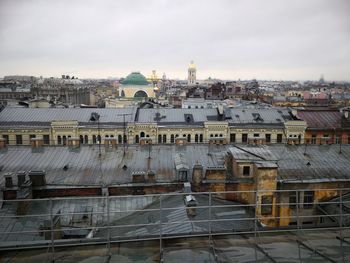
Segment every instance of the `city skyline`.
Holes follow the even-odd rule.
[[[204,1],[135,1],[131,4],[127,1],[104,1],[98,3],[91,1],[63,1],[57,2],[35,1],[0,1],[0,77],[7,75],[31,75],[48,77],[66,74],[87,78],[124,77],[133,71],[139,71],[147,76],[154,68],[160,78],[164,71],[169,78],[187,79],[187,66],[193,59],[197,66],[197,78],[242,79],[317,80],[323,75],[327,81],[349,81],[350,65],[350,49],[348,44],[350,39],[350,19],[346,13],[350,6],[349,1],[291,1],[287,2],[273,1],[220,1],[216,2]]]

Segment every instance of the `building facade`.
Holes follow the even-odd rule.
[[[103,143],[111,138],[115,139],[117,144],[121,144],[125,141],[129,144],[139,144],[141,138],[148,138],[152,144],[200,143],[223,144],[233,144],[237,143],[250,144],[272,144],[276,143],[303,144],[306,125],[304,121],[296,119],[287,110],[267,109],[233,109],[220,107],[216,109],[143,109],[134,107],[115,109],[79,108],[57,109],[52,108],[42,109],[5,108],[0,114],[0,134],[9,145],[29,145],[32,138],[42,138],[43,144],[52,145],[67,145],[69,138],[79,138],[81,144],[91,145],[99,142]],[[95,114],[101,117],[97,120],[91,117]]]

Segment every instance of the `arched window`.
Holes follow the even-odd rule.
[[[135,138],[135,143],[139,143],[139,135],[136,135]]]
[[[101,144],[101,136],[99,134],[97,137],[97,143],[100,144]]]
[[[190,142],[191,142],[191,134],[188,134],[187,137],[187,141]]]
[[[80,143],[83,144],[84,143],[84,139],[83,135],[80,135]]]
[[[57,144],[61,145],[62,143],[62,141],[61,136],[57,136]]]
[[[195,142],[198,143],[198,134],[195,134]]]
[[[122,135],[118,135],[118,143],[121,144],[122,142]]]
[[[84,143],[87,144],[88,144],[88,135],[85,135],[84,138]]]
[[[175,139],[174,141],[174,134],[171,134],[171,137],[170,142],[173,143],[174,143]]]
[[[96,135],[93,135],[93,144],[96,144],[97,142],[97,140]]]
[[[167,137],[165,133],[163,136],[163,143],[166,143],[167,141]]]
[[[66,145],[67,140],[66,136],[63,136],[63,145]]]
[[[160,133],[158,136],[158,143],[162,143],[162,135]]]
[[[122,136],[124,137],[124,143],[127,143],[127,135]]]
[[[199,140],[202,144],[203,140],[203,134],[200,134]]]
[[[145,137],[145,132],[141,132],[140,135],[141,138]]]
[[[105,135],[106,138],[109,138],[109,135]]]

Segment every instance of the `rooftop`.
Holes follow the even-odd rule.
[[[0,151],[0,185],[4,185],[4,173],[11,172],[37,170],[45,170],[47,184],[56,185],[80,185],[123,184],[132,182],[132,173],[151,170],[155,172],[155,178],[158,183],[176,181],[176,169],[174,160],[181,152],[181,158],[186,161],[191,173],[194,164],[201,164],[205,170],[209,167],[223,167],[226,153],[231,152],[237,160],[245,160],[256,161],[262,167],[265,162],[276,164],[278,168],[278,177],[281,182],[306,182],[339,181],[350,180],[350,145],[341,145],[341,154],[339,154],[340,146],[336,145],[293,145],[249,146],[245,145],[211,146],[204,144],[182,146],[172,145],[152,145],[149,158],[149,146],[142,147],[134,145],[128,146],[125,157],[123,153],[123,148],[119,145],[117,149],[101,147],[102,153],[100,158],[98,145],[82,146],[77,150],[72,150],[67,147],[46,147],[40,152],[35,152],[28,146],[8,146],[6,150]],[[128,169],[123,168],[124,164]]]

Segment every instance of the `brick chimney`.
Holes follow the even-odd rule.
[[[28,175],[29,175],[31,183],[32,181],[32,186],[36,187],[37,186],[45,186],[46,184],[46,177],[45,179],[46,172],[43,170],[39,170],[35,171],[29,171]]]
[[[26,172],[24,171],[18,171],[17,174],[17,183],[18,187],[22,186],[26,180]]]
[[[11,172],[6,173],[4,174],[5,180],[5,186],[6,188],[10,188],[13,187],[13,177],[12,179],[13,173]]]

